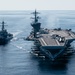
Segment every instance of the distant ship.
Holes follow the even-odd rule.
[[[6,25],[4,25],[5,23],[3,20],[1,24],[2,24],[2,27],[0,31],[0,45],[5,45],[5,44],[9,42],[7,41],[9,41],[13,38],[13,34],[8,33],[4,26]]]
[[[44,53],[44,55],[53,61],[55,60],[62,55],[63,55],[67,48],[70,47],[70,43],[75,40],[75,32],[74,32],[70,29],[63,29],[59,28],[55,29],[47,29],[41,28],[41,23],[38,22],[39,17],[36,15],[39,14],[35,9],[35,12],[33,12],[34,16],[33,20],[34,19],[33,23],[31,23],[31,25],[33,28],[30,34],[26,39],[29,40],[33,40],[37,43],[35,43],[37,47],[38,46],[40,49],[40,51]]]

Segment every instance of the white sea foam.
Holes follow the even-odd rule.
[[[23,32],[24,31],[18,31],[13,33],[13,37],[14,37]]]

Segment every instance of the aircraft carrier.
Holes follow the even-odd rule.
[[[36,42],[35,45],[40,48],[40,51],[44,53],[45,56],[49,58],[49,59],[53,61],[57,59],[59,57],[64,54],[65,50],[69,47],[70,47],[71,41],[72,43],[75,39],[75,32],[74,32],[70,29],[63,29],[59,28],[53,29],[47,29],[41,28],[41,24],[42,23],[38,22],[38,18],[39,19],[41,18],[36,14],[38,14],[40,13],[35,10],[36,11],[31,14],[34,14],[34,18],[31,18],[35,20],[31,23],[31,25],[33,28],[30,34],[26,39],[26,40],[35,41]]]

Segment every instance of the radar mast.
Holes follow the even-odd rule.
[[[32,28],[33,26],[34,37],[36,37],[37,31],[38,33],[41,27],[41,23],[37,22],[39,21],[37,20],[41,18],[37,15],[40,13],[35,10],[32,14],[35,16],[31,19],[34,19],[34,21],[35,22],[31,23]]]

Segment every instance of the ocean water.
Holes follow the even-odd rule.
[[[52,62],[47,59],[40,58],[35,56],[32,54],[31,53],[32,49],[31,49],[34,45],[35,44],[31,41],[27,41],[23,39],[25,37],[26,38],[29,34],[32,28],[30,24],[33,21],[29,18],[34,16],[31,14],[30,13],[34,11],[0,11],[0,25],[1,27],[1,23],[4,19],[5,23],[5,27],[8,31],[9,32],[13,34],[14,36],[14,37],[8,44],[4,46],[0,46],[0,75],[75,75],[75,54],[74,52],[71,56],[67,56],[64,58],[59,60],[62,60],[59,62]],[[69,29],[71,28],[74,32],[75,30],[75,11],[69,11],[71,10],[67,11],[65,10],[59,11],[60,10],[54,11],[56,10],[49,10],[51,11],[47,10],[49,11],[38,11],[40,12],[39,16],[42,18],[39,20],[42,24],[42,28],[56,28],[61,27],[63,29]],[[74,51],[75,47],[75,40],[71,45],[71,46]]]

